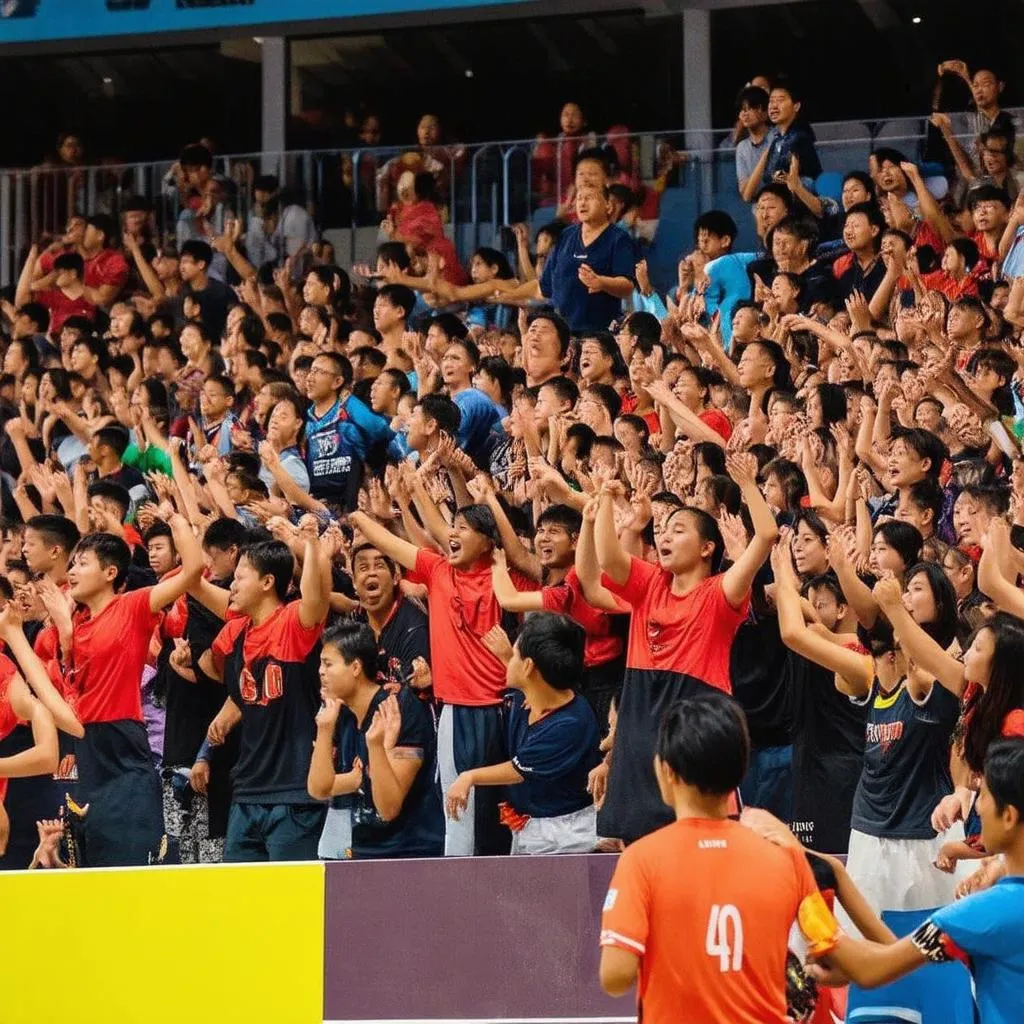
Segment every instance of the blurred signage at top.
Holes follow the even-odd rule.
[[[0,44],[74,40],[143,35],[154,33],[266,27],[317,20],[450,11],[485,6],[512,6],[521,0],[0,0]]]

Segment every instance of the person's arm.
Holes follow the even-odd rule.
[[[801,608],[797,580],[789,551],[779,546],[773,554],[772,563],[776,579],[776,604],[781,638],[786,647],[798,654],[834,672],[838,689],[851,696],[862,697],[869,691],[872,680],[871,662],[868,658],[828,640],[806,626]]]
[[[786,177],[786,183],[794,197],[808,210],[815,219],[821,219],[824,212],[824,205],[819,197],[810,191],[805,185],[800,175],[799,159],[794,152],[790,159],[790,165]]]
[[[397,696],[391,694],[377,709],[366,736],[372,801],[379,816],[386,822],[395,820],[399,815],[417,774],[424,766],[423,750],[398,745],[402,723],[402,718]]]
[[[955,164],[959,173],[968,184],[973,181],[979,176],[977,170],[953,132],[951,119],[947,113],[935,112],[930,117],[930,123],[939,130],[954,159]]]
[[[725,449],[726,445],[725,439],[720,434],[705,423],[682,402],[677,397],[663,381],[657,380],[647,386],[647,390],[654,401],[667,411],[679,433],[696,442],[711,442]],[[672,449],[672,443],[670,438],[668,451]]]
[[[540,581],[542,574],[540,562],[534,553],[525,548],[510,521],[493,487],[486,478],[482,478],[482,483],[477,486],[483,488],[485,502],[494,515],[504,556],[511,567],[532,579]]]
[[[212,746],[222,745],[233,728],[242,721],[242,711],[229,696],[220,710],[212,721],[208,729],[207,738]],[[210,678],[219,679],[221,673],[215,672]],[[209,650],[205,654],[210,654]]]
[[[51,714],[41,701],[37,700],[20,674],[16,674],[8,681],[7,698],[14,713],[19,721],[28,722],[31,727],[33,746],[19,753],[0,758],[0,778],[19,778],[52,774],[57,770],[60,758],[57,737],[57,729]]]
[[[6,643],[11,654],[24,674],[25,680],[41,704],[45,707],[60,730],[77,738],[84,737],[84,729],[80,721],[54,685],[45,666],[36,654],[8,605],[0,619],[0,635]]]
[[[595,547],[599,566],[602,571],[617,584],[623,585],[628,581],[631,570],[631,559],[619,541],[615,527],[613,506],[615,494],[606,482],[601,488],[598,499],[599,503],[594,526]]]
[[[894,944],[897,940],[896,936],[876,913],[850,876],[843,861],[836,856],[807,851],[825,861],[831,866],[836,879],[836,896],[854,925],[866,940],[887,945]]]
[[[610,276],[597,274],[589,265],[584,263],[579,267],[578,278],[591,293],[602,292],[622,300],[630,298],[634,290],[634,283],[630,278],[618,275]]]
[[[498,764],[470,770],[461,773],[451,785],[445,797],[445,808],[447,816],[456,821],[468,805],[469,796],[474,786],[512,786],[522,782],[523,778],[511,760]]]
[[[27,256],[17,283],[14,303],[17,308],[33,300],[33,280],[34,272],[39,253],[37,245],[33,245]]]
[[[884,320],[891,303],[893,294],[897,286],[901,275],[900,268],[896,261],[892,261],[886,268],[883,278],[875,292],[870,298],[868,303],[871,316],[873,322]]]
[[[498,281],[490,282],[492,286],[488,295],[496,291],[501,291],[500,302],[507,303],[522,299],[529,300],[540,300],[547,297],[542,293],[540,279],[535,278],[519,284],[512,282],[505,285]]]
[[[330,564],[323,552],[318,538],[307,536],[305,543],[300,589],[299,621],[304,628],[308,629],[325,621],[328,612],[330,591],[329,579]],[[329,578],[325,582],[325,567]]]
[[[829,963],[841,970],[846,977],[863,988],[875,988],[893,981],[928,963],[927,959],[914,943],[912,936],[907,936],[890,945],[854,939],[844,935],[828,956]]]
[[[334,796],[346,795],[357,791],[362,783],[363,774],[361,762],[356,758],[351,771],[344,773],[336,773],[334,762],[334,730],[341,707],[341,702],[335,698],[325,697],[323,706],[316,716],[316,733],[310,766],[307,777],[307,791],[313,799],[324,801]]]
[[[529,245],[529,231],[528,226],[524,224],[520,225],[516,224],[515,229],[518,269],[520,279],[524,281],[536,280],[537,276],[536,269],[531,260],[531,255]]]
[[[225,621],[230,602],[229,590],[214,585],[204,578],[200,577],[189,589],[188,593],[206,608],[219,618]],[[219,678],[219,674],[207,673],[212,678]],[[200,668],[206,671],[203,667],[201,658]]]
[[[943,242],[947,243],[958,237],[959,233],[942,210],[937,202],[928,189],[916,165],[905,161],[900,166],[915,192],[923,216],[939,235]]]
[[[505,612],[523,613],[543,610],[543,599],[541,591],[519,591],[510,577],[505,552],[497,548],[493,554],[492,575],[494,594],[499,604]]]
[[[956,696],[962,695],[966,682],[963,664],[950,655],[916,623],[903,604],[901,590],[895,580],[883,579],[874,587],[874,596],[891,624],[904,654],[924,673],[932,677]]]
[[[1011,551],[1009,525],[1002,518],[994,518],[989,524],[978,569],[977,584],[979,590],[993,601],[997,608],[1020,618],[1024,617],[1024,593],[1004,575],[1003,568],[1009,568]]]
[[[199,579],[202,573],[204,562],[202,551],[189,523],[182,515],[175,513],[169,520],[175,546],[180,558],[180,571],[156,584],[150,591],[150,610],[155,613],[168,606],[189,590]]]
[[[409,542],[398,537],[385,527],[379,524],[365,513],[354,511],[348,515],[348,522],[365,537],[368,542],[406,569],[411,570],[415,569],[419,549]]]
[[[752,203],[761,186],[768,160],[772,150],[772,146],[770,142],[765,147],[758,161],[750,175],[743,184],[740,191],[743,201],[747,203]]]
[[[258,450],[262,463],[271,474],[282,495],[290,504],[314,513],[326,511],[326,506],[302,488],[282,465],[278,454],[269,441],[262,441],[259,446]]]
[[[152,297],[157,300],[163,300],[166,296],[166,290],[152,266],[145,258],[137,241],[132,235],[124,234],[124,245],[126,250],[131,256],[141,279]]]
[[[730,476],[740,488],[743,499],[748,508],[755,532],[743,552],[723,575],[722,588],[725,598],[734,609],[740,607],[748,596],[755,576],[769,556],[778,537],[778,529],[774,516],[764,499],[756,480],[757,466],[756,458],[749,454],[729,454],[727,458],[727,470]]]
[[[115,284],[104,284],[94,287],[83,284],[83,297],[89,302],[102,309],[108,309],[120,293],[122,286]]]
[[[998,246],[998,254],[1001,261],[1006,258],[1016,239],[1018,230],[1024,222],[1024,190],[1018,194]],[[1014,290],[1011,286],[1011,297],[1013,297]],[[1010,309],[1008,304],[1007,311]]]
[[[575,554],[575,566],[584,599],[593,607],[604,611],[620,613],[628,610],[601,583],[601,575],[595,545],[595,531],[594,524],[598,509],[598,499],[590,499],[583,510],[583,520]]]

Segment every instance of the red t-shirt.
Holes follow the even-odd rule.
[[[739,609],[733,608],[724,595],[721,574],[710,576],[684,595],[673,594],[671,590],[672,574],[655,565],[632,556],[629,578],[620,586],[605,575],[601,576],[604,586],[630,604],[633,610],[630,625],[626,667],[631,669],[669,671],[691,676],[731,695],[730,653],[733,640],[749,609],[749,593]]]
[[[73,696],[73,703],[80,721],[85,725],[123,720],[143,721],[141,697],[141,680],[148,656],[150,641],[159,616],[150,610],[150,595],[153,588],[145,588],[117,596],[93,619],[85,608],[77,611],[73,618],[72,650],[66,683]]]
[[[87,287],[96,288],[106,285],[117,285],[120,289],[124,284],[130,271],[126,259],[120,251],[110,248],[102,250],[94,256],[85,261],[83,282]],[[40,259],[40,268],[45,275],[52,271],[56,257],[64,252],[75,251],[69,248],[56,253],[52,252],[44,253]]]
[[[979,293],[977,280],[972,275],[967,275],[958,281],[945,271],[939,270],[922,275],[921,280],[927,289],[941,292],[947,299],[954,302],[966,296],[977,297]]]
[[[11,681],[17,672],[17,667],[11,659],[4,655],[0,654],[0,740],[5,739],[14,729],[18,725],[18,720],[11,706],[8,696],[8,689]],[[8,780],[0,777],[0,805],[2,805],[6,796]]]
[[[733,431],[732,424],[727,415],[715,408],[708,408],[699,414],[699,419],[722,437],[725,441],[729,440]]]
[[[35,293],[34,299],[45,306],[50,313],[50,334],[54,337],[58,336],[65,322],[72,316],[82,316],[92,321],[97,307],[83,296],[73,299],[68,297],[61,289],[53,288]]]
[[[431,658],[435,697],[445,702],[462,706],[485,706],[497,704],[506,685],[506,666],[483,645],[480,638],[494,626],[501,624],[502,610],[494,594],[490,560],[470,571],[456,570],[446,558],[435,551],[419,549],[414,573],[427,585]],[[511,577],[519,590],[535,590],[537,584],[512,571]]]
[[[542,587],[543,610],[566,614],[582,626],[585,632],[585,667],[589,668],[610,662],[620,655],[623,645],[622,638],[611,634],[611,614],[589,604],[584,597],[581,584],[573,566],[561,584]],[[627,615],[631,609],[624,603],[621,610]]]
[[[300,601],[293,601],[282,605],[266,620],[259,626],[253,626],[251,618],[243,615],[229,619],[211,645],[211,656],[219,673],[223,673],[225,660],[234,648],[240,634],[247,630],[244,642],[243,657],[246,664],[250,665],[263,656],[286,662],[300,662],[306,659],[323,633],[323,623],[308,628],[302,625],[299,617]]]

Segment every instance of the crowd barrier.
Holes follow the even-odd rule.
[[[1,1024],[193,1024],[563,1024],[612,1024],[636,1021],[631,999],[611,1000],[597,986],[599,917],[616,858],[608,855],[121,869],[8,873],[0,878],[0,1018]]]

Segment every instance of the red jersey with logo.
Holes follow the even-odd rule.
[[[122,253],[115,249],[106,248],[85,261],[83,282],[87,287],[96,288],[107,285],[115,285],[120,288],[124,285],[129,273],[128,263]],[[62,253],[47,252],[40,257],[40,269],[46,274],[51,273],[56,257]],[[72,249],[66,249],[62,252],[75,251]]]
[[[603,574],[602,582],[606,588],[627,602],[632,608],[626,667],[635,670],[663,670],[691,676],[727,693],[731,693],[730,652],[734,638],[749,609],[749,594],[738,609],[731,606],[724,594],[721,575],[710,576],[684,595],[676,595],[671,591],[672,574],[651,563],[632,556],[629,578],[621,586]]]
[[[83,724],[129,720],[142,722],[141,681],[158,615],[150,610],[151,587],[115,596],[97,616],[92,617],[87,610],[80,608],[73,617],[72,647],[65,684],[73,696],[77,715]]]
[[[490,560],[469,571],[458,570],[451,566],[447,558],[434,551],[419,549],[414,573],[427,585],[431,655],[435,697],[447,703],[463,706],[485,706],[499,704],[506,685],[505,665],[483,645],[481,639],[493,626],[501,624],[503,612],[494,594]],[[536,590],[537,584],[518,573],[510,572],[518,590]]]
[[[612,661],[622,653],[623,640],[612,633],[612,614],[594,607],[586,601],[576,570],[572,566],[561,584],[542,587],[543,610],[566,614],[582,626],[586,634],[584,658],[585,668],[591,668]],[[630,610],[628,605],[622,604],[622,612],[628,614]]]

